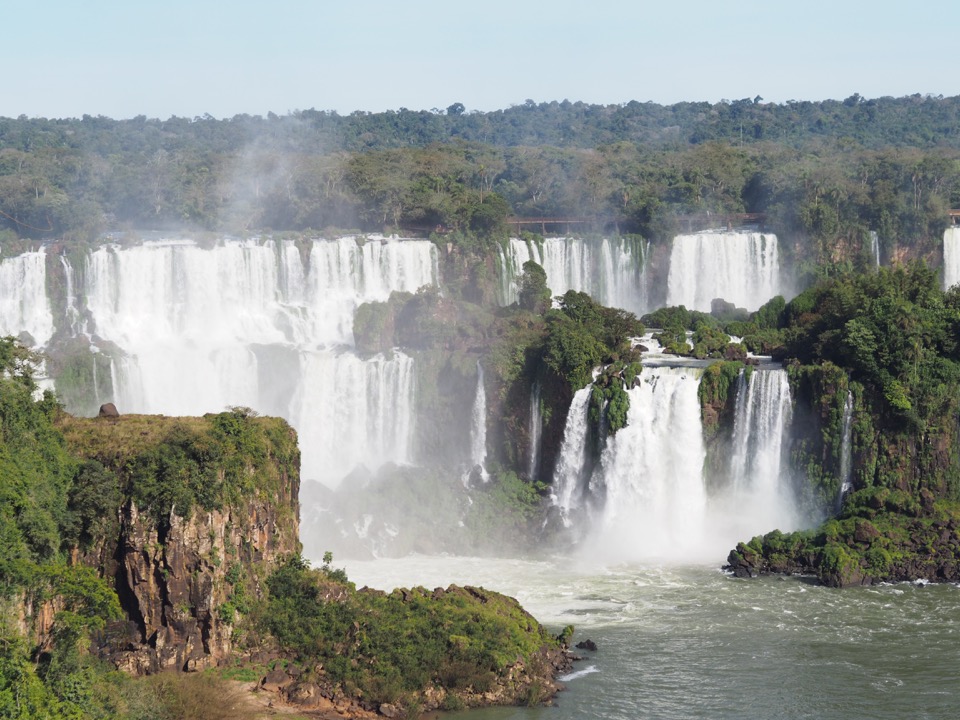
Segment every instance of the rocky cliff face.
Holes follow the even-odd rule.
[[[80,456],[100,463],[120,483],[122,502],[102,533],[74,555],[112,581],[127,620],[111,624],[100,639],[100,652],[122,669],[137,675],[164,669],[195,670],[215,665],[236,650],[236,628],[250,601],[261,595],[263,581],[280,558],[299,551],[299,459],[294,431],[281,419],[248,417],[237,412],[183,419],[137,416],[91,419],[69,418],[62,428],[69,444]],[[187,474],[186,489],[176,484]]]

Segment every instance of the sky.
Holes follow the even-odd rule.
[[[61,118],[102,115],[118,119],[144,115],[154,118],[282,114],[310,108],[340,112],[445,108],[458,101],[469,111],[490,111],[524,103],[567,100],[594,103],[716,101],[760,97],[767,101],[842,99],[851,96],[960,95],[960,3],[955,0],[848,0],[788,2],[781,0],[481,0],[162,0],[2,0],[0,116]]]

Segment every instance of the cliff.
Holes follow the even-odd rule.
[[[938,278],[924,266],[917,265],[833,280],[806,291],[786,305],[781,322],[782,355],[788,362],[797,412],[791,458],[808,479],[807,508],[826,520],[816,529],[785,535],[776,530],[738,545],[729,555],[728,566],[739,577],[772,572],[815,574],[825,585],[840,586],[907,580],[955,582],[960,573],[960,294],[940,291]]]
[[[282,419],[253,417],[242,409],[200,418],[170,418],[152,415],[86,419],[64,416],[59,423],[69,449],[97,470],[78,475],[90,490],[113,483],[120,490],[109,521],[92,529],[73,552],[75,560],[96,568],[115,590],[127,620],[107,625],[98,650],[120,668],[137,675],[163,669],[193,670],[213,666],[236,651],[241,616],[263,593],[263,580],[280,558],[299,551],[298,530],[299,453],[294,432]]]

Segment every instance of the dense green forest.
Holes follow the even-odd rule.
[[[8,239],[86,240],[107,231],[183,228],[224,232],[364,230],[457,230],[482,234],[503,233],[508,216],[577,218],[579,230],[632,232],[653,240],[671,238],[688,216],[764,213],[768,228],[791,239],[796,260],[820,267],[855,261],[867,230],[875,230],[888,254],[910,247],[920,256],[932,251],[948,221],[947,209],[960,206],[960,98],[920,97],[866,99],[855,95],[842,101],[765,103],[759,98],[717,103],[590,105],[579,103],[531,103],[489,113],[466,112],[458,102],[443,110],[350,114],[305,110],[285,115],[114,120],[88,116],[78,119],[0,119],[0,226]]]

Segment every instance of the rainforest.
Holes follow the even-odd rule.
[[[959,658],[951,644],[960,579],[960,415],[960,99],[926,96],[868,99],[855,95],[841,101],[593,105],[529,102],[500,111],[291,112],[286,115],[119,120],[0,118],[0,392],[2,435],[0,717],[258,717],[273,700],[305,715],[414,717],[423,712],[554,702],[560,716],[765,717],[786,706],[789,717],[830,716],[852,705],[891,719],[916,706],[942,718]],[[530,710],[484,710],[471,717],[527,717]],[[731,705],[731,686],[750,699]]]

